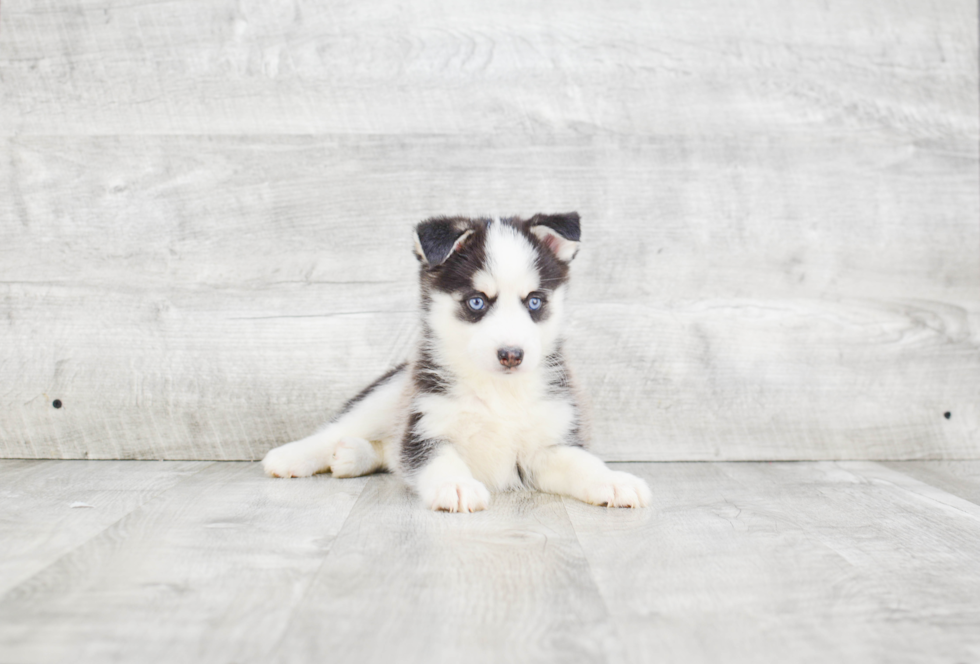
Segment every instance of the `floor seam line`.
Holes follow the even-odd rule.
[[[342,523],[321,562],[310,576],[307,584],[293,608],[290,610],[288,618],[284,622],[285,626],[282,633],[268,652],[274,653],[278,651],[280,646],[288,633],[290,626],[298,608],[303,602],[313,586],[322,569],[333,554],[336,543],[343,533],[355,508],[360,502],[366,490],[370,484],[377,481],[378,473],[373,473],[363,485],[355,500],[346,514]],[[335,478],[331,476],[331,480],[338,480],[341,478]]]
[[[147,500],[136,505],[130,510],[121,515],[115,520],[105,526],[80,543],[58,556],[43,567],[9,588],[0,595],[0,606],[10,594],[40,574],[46,571],[66,557],[71,555],[97,538],[143,507],[155,501],[168,492],[176,488],[218,462],[212,461],[195,471],[185,476],[175,484],[159,491],[150,496]]]
[[[606,613],[606,620],[612,630],[614,636],[621,645],[623,639],[620,637],[618,624],[614,621],[609,602],[599,583],[592,565],[581,539],[578,531],[568,512],[566,501],[570,498],[563,495],[559,495],[566,520],[571,528],[576,541],[582,553],[582,557],[588,570],[589,577],[595,588],[598,596]],[[606,661],[612,661],[612,655],[616,653],[604,652]]]
[[[980,505],[950,492],[943,488],[917,478],[904,472],[886,466],[880,461],[867,462],[875,465],[879,470],[889,474],[893,473],[898,475],[910,485],[905,486],[885,478],[875,478],[882,482],[885,482],[907,493],[917,496],[921,499],[944,506],[973,520],[980,521]],[[916,489],[920,487],[924,487],[952,500],[949,501],[939,500],[938,497],[926,495]]]

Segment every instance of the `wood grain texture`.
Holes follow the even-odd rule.
[[[11,194],[0,199],[0,211],[8,222],[0,226],[0,275],[4,281],[89,283],[134,288],[158,285],[261,287],[322,282],[389,285],[397,298],[415,292],[410,226],[435,213],[530,215],[541,210],[578,210],[583,216],[583,251],[574,264],[576,291],[598,301],[694,300],[710,297],[785,299],[803,297],[933,300],[955,304],[977,302],[980,195],[980,157],[973,133],[926,142],[814,126],[775,138],[767,135],[622,137],[197,137],[22,137],[9,139],[3,157]]]
[[[980,580],[975,563],[980,553],[980,506],[873,462],[780,464],[631,464],[626,467],[648,479],[656,495],[651,510],[601,512],[569,500],[566,506],[625,650],[625,661],[728,662],[786,661],[888,662],[971,661],[980,656]]]
[[[919,461],[883,462],[882,465],[976,504],[980,504],[980,461],[966,461]]]
[[[922,304],[872,308],[871,304],[803,301],[773,305],[728,302],[653,306],[602,304],[575,316],[573,356],[595,360],[577,364],[595,406],[595,450],[609,459],[826,458],[968,458],[976,453],[977,405],[970,388],[980,369],[965,317],[952,307]],[[67,457],[152,458],[260,458],[269,447],[300,437],[318,426],[360,386],[405,355],[417,330],[413,313],[380,314],[387,304],[364,285],[362,302],[348,301],[337,286],[314,285],[280,288],[276,294],[242,290],[118,293],[107,303],[105,290],[48,285],[43,296],[55,309],[18,309],[42,335],[22,334],[20,343],[8,346],[9,366],[22,366],[20,385],[38,387],[13,393],[0,416],[0,448],[9,456],[41,457],[54,451]],[[44,320],[51,311],[73,318],[71,328]],[[347,311],[324,311],[327,302],[349,302]],[[51,408],[52,398],[63,400],[63,408]],[[955,420],[942,417],[947,408],[956,412]]]
[[[133,511],[207,466],[207,462],[105,462],[0,460],[0,595],[34,575],[105,530]]]
[[[980,174],[976,3],[963,1],[813,3],[779,1],[667,3],[462,4],[310,2],[120,3],[109,0],[4,3],[0,18],[0,184],[0,288],[0,457],[258,459],[272,446],[308,433],[361,386],[409,353],[414,337],[414,262],[407,249],[410,224],[435,213],[504,214],[578,209],[585,220],[585,247],[575,264],[573,352],[598,414],[596,450],[610,460],[699,459],[980,458]]]
[[[494,494],[488,511],[472,514],[430,513],[395,477],[384,475],[372,478],[295,614],[289,629],[275,647],[277,661],[311,661],[328,652],[339,661],[388,662],[395,652],[400,662],[608,662],[616,647],[605,609],[559,497],[529,492]]]
[[[64,556],[0,597],[0,660],[28,662],[183,661],[270,661],[277,638],[290,623],[294,609],[323,561],[366,480],[333,481],[322,476],[299,482],[275,481],[264,476],[258,464],[216,464],[206,468]]]
[[[258,459],[271,447],[307,434],[363,385],[410,353],[416,334],[414,261],[409,250],[409,226],[439,199],[453,197],[452,209],[485,210],[511,185],[516,211],[580,208],[585,218],[585,248],[575,264],[570,348],[597,414],[595,449],[608,459],[708,459],[967,458],[979,455],[977,383],[980,372],[980,304],[973,300],[980,277],[980,225],[954,208],[930,236],[916,220],[933,206],[933,188],[917,189],[914,182],[932,182],[965,209],[977,207],[977,179],[941,153],[909,155],[900,169],[883,157],[893,149],[874,142],[860,146],[890,165],[846,164],[827,149],[806,190],[800,180],[794,217],[813,216],[834,187],[852,187],[845,219],[856,218],[869,203],[859,191],[887,179],[875,197],[885,205],[889,191],[906,191],[900,231],[886,233],[872,224],[787,222],[774,210],[741,219],[713,208],[714,229],[690,227],[687,215],[661,215],[661,189],[644,188],[635,175],[678,166],[662,146],[597,145],[591,140],[531,149],[501,138],[476,149],[454,140],[242,138],[138,138],[13,140],[14,223],[0,227],[0,293],[7,311],[8,343],[0,349],[0,365],[12,378],[0,411],[0,454],[13,457]],[[690,191],[676,199],[712,199],[692,170],[720,175],[725,166],[717,146],[687,145]],[[782,155],[755,163],[774,179]],[[561,177],[534,180],[534,173],[562,167]],[[381,183],[392,198],[382,205],[371,195]],[[650,225],[640,208],[652,210],[663,222]],[[447,163],[426,161],[439,153],[457,155]],[[749,147],[743,139],[731,139],[733,150]],[[466,153],[481,166],[468,171]],[[598,152],[610,160],[589,165]]]
[[[548,495],[522,492],[494,495],[489,511],[465,515],[428,512],[392,475],[341,481],[325,475],[290,481],[265,478],[257,464],[214,463],[166,488],[109,527],[78,536],[88,538],[0,594],[0,661],[24,663],[133,661],[282,662],[679,662],[971,662],[980,657],[980,572],[980,506],[900,470],[928,466],[957,478],[973,477],[977,462],[964,462],[880,464],[868,462],[614,464],[649,479],[656,500],[647,510],[610,510]],[[106,493],[127,491],[167,466],[155,462],[7,461],[0,464],[1,485],[33,489],[3,495],[5,512],[48,518],[51,506],[76,494],[63,487],[92,487],[97,510],[117,500]],[[29,523],[17,541],[38,552],[49,545],[49,533]],[[13,531],[3,528],[0,548]]]
[[[131,3],[109,0],[7,0],[2,15],[4,90],[4,134],[251,134],[260,133],[457,134],[661,134],[713,135],[756,130],[776,138],[782,129],[814,123],[840,127],[873,127],[924,138],[976,129],[976,3],[963,0],[934,3],[927,0],[811,3],[806,1],[754,0],[733,4],[709,0],[683,3],[576,0],[559,4],[519,2],[396,3],[314,2],[303,0]]]

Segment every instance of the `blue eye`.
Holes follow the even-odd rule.
[[[527,306],[530,310],[535,311],[540,309],[543,303],[540,297],[531,297],[527,302]]]
[[[479,311],[483,310],[486,306],[486,302],[483,297],[476,296],[468,299],[467,304],[470,309],[474,311]]]

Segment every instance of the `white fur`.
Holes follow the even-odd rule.
[[[338,445],[342,439],[378,442],[372,447],[379,459],[370,472],[383,467],[385,450],[391,447],[397,434],[393,430],[394,418],[403,395],[410,383],[406,372],[402,372],[376,389],[337,420],[309,437],[272,449],[262,461],[267,474],[277,477],[307,477],[317,473],[331,470]],[[348,458],[343,458],[340,472],[346,472],[349,468],[362,469],[370,465],[366,460],[353,462]],[[364,453],[364,446],[352,442],[350,447],[357,447],[357,454]],[[346,450],[341,457],[350,457]],[[364,472],[345,476],[356,476]]]
[[[455,380],[448,394],[416,394],[409,367],[373,391],[333,423],[311,437],[271,450],[263,461],[267,474],[282,477],[302,477],[332,469],[335,476],[352,477],[387,468],[401,473],[431,510],[469,512],[485,509],[490,503],[488,488],[497,491],[521,487],[517,464],[526,471],[526,480],[542,491],[571,496],[593,504],[614,507],[642,507],[650,503],[651,493],[645,482],[627,473],[612,471],[600,460],[579,447],[564,444],[580,417],[569,397],[548,390],[549,368],[541,361],[558,347],[565,295],[564,285],[549,293],[547,319],[534,323],[524,304],[528,294],[541,288],[534,248],[516,229],[497,221],[489,226],[486,243],[487,267],[473,277],[473,287],[495,301],[489,312],[475,324],[459,318],[460,296],[432,291],[427,323],[433,334],[431,353],[439,364],[450,369]],[[400,442],[412,411],[421,414],[415,432],[438,443],[425,465],[417,470],[403,467]],[[569,261],[579,246],[548,230],[538,234],[559,257]],[[497,357],[498,348],[515,347],[523,349],[525,358],[515,370],[502,367]],[[458,250],[463,237],[452,248]]]
[[[530,293],[541,287],[539,275],[535,266],[536,255],[529,243],[510,226],[495,223],[490,226],[487,242],[488,269],[476,272],[473,287],[496,301],[489,313],[476,325],[460,320],[455,314],[460,305],[456,298],[446,293],[434,293],[430,322],[438,340],[437,357],[443,364],[465,372],[467,381],[483,382],[487,374],[504,373],[495,354],[500,347],[517,347],[524,350],[524,358],[521,364],[508,374],[534,373],[543,357],[553,350],[559,336],[559,328],[564,306],[565,287],[561,286],[552,293],[547,304],[551,312],[547,320],[537,324],[531,320],[523,301]]]
[[[470,467],[457,452],[454,446],[445,445],[437,451],[434,457],[420,472],[415,485],[424,503],[432,510],[454,512],[471,512],[483,510],[488,506],[490,498],[487,487],[473,477]]]
[[[383,464],[383,454],[380,445],[376,445],[362,438],[344,437],[337,442],[331,466],[331,472],[336,477],[356,477],[372,473],[380,469]]]
[[[459,389],[453,396],[428,395],[419,400],[418,405],[426,415],[424,433],[431,437],[452,441],[453,446],[472,471],[474,477],[495,490],[506,490],[520,486],[516,468],[518,461],[525,462],[541,446],[558,445],[573,425],[573,408],[566,401],[543,398],[540,387],[532,380],[521,380],[516,376],[490,378],[476,383],[466,383],[468,394]]]
[[[551,228],[544,226],[536,226],[531,228],[531,232],[535,235],[558,256],[558,258],[569,263],[578,252],[579,242],[565,239]]]

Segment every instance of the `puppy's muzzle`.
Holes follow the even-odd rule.
[[[513,347],[498,348],[497,355],[498,359],[501,365],[509,369],[514,368],[521,364],[524,354],[522,349]]]

